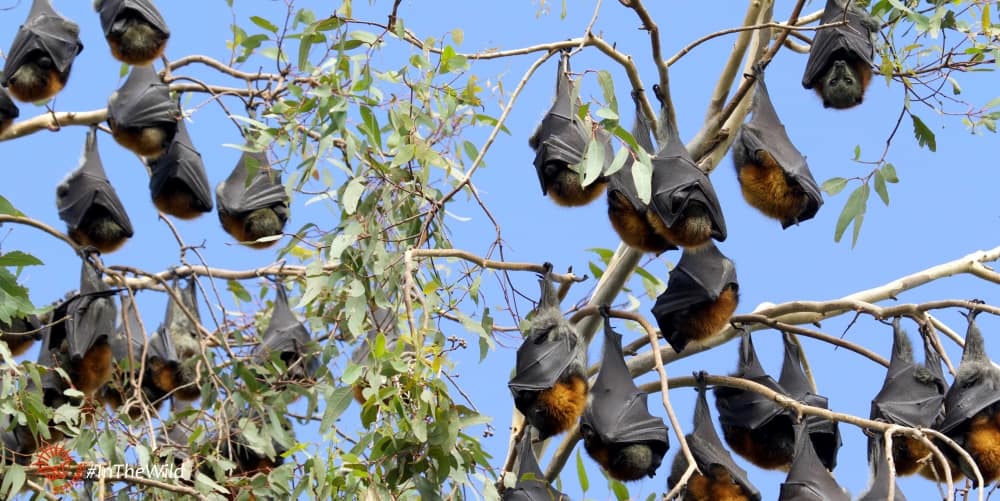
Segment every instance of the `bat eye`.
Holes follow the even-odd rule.
[[[68,195],[69,191],[69,187],[67,185],[63,184],[58,186],[57,191],[57,197],[60,198],[64,198]]]
[[[36,60],[36,64],[42,69],[53,69],[53,63],[51,59],[47,56],[41,56]]]

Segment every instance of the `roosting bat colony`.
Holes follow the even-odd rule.
[[[558,58],[555,101],[529,139],[542,194],[565,208],[589,204],[606,195],[609,223],[627,245],[647,253],[682,252],[651,312],[664,339],[677,352],[706,341],[728,326],[740,300],[736,266],[715,244],[728,238],[722,207],[711,182],[686,149],[661,88],[651,89],[662,107],[655,132],[642,110],[642,90],[632,91],[636,114],[632,132],[637,148],[618,169],[606,153],[599,175],[585,185],[579,169],[591,141],[612,152],[612,134],[582,118],[570,70],[570,52]],[[114,252],[134,236],[133,226],[101,163],[96,125],[86,135],[81,164],[56,187],[56,203],[69,237],[83,249],[80,287],[55,306],[50,327],[31,316],[0,326],[0,337],[14,355],[22,355],[34,341],[41,341],[38,364],[65,372],[48,371],[25,390],[40,391],[47,406],[96,401],[134,419],[156,412],[170,399],[172,412],[185,413],[207,385],[196,282],[172,283],[165,319],[147,338],[132,297],[106,285],[93,254]],[[597,375],[588,375],[587,342],[561,311],[550,263],[546,265],[537,306],[527,321],[508,388],[527,425],[517,446],[516,483],[503,491],[504,499],[538,500],[565,497],[546,482],[531,444],[577,428],[587,454],[613,479],[629,482],[656,475],[670,448],[666,422],[649,412],[646,394],[636,386],[606,305],[599,310],[604,319],[603,353]],[[133,67],[123,85],[108,98],[107,126],[115,142],[141,157],[150,171],[149,194],[159,212],[190,220],[216,209],[223,230],[252,249],[268,248],[280,238],[288,219],[290,200],[279,171],[272,168],[266,154],[246,152],[212,196],[205,167],[184,124],[179,99],[153,67],[171,36],[165,21],[150,0],[96,0],[95,5],[112,57]],[[760,393],[718,385],[712,388],[721,438],[713,423],[704,373],[699,375],[693,429],[685,438],[698,468],[680,492],[685,501],[762,499],[749,473],[735,463],[731,451],[758,468],[788,472],[780,494],[782,500],[849,499],[832,474],[842,440],[837,422],[813,415],[803,416]],[[871,418],[896,425],[937,429],[967,451],[988,483],[1000,477],[1000,370],[988,360],[972,311],[963,356],[953,385],[949,388],[929,334],[921,329],[924,363],[916,363],[910,339],[895,319],[891,362],[883,386],[872,401]],[[735,134],[732,149],[736,177],[746,202],[787,229],[814,218],[824,201],[802,153],[792,144],[765,86],[765,64],[754,66],[751,117]],[[77,24],[57,14],[48,0],[34,0],[29,15],[11,43],[0,82],[0,133],[20,115],[14,100],[32,103],[52,98],[68,84],[74,59],[83,49]],[[801,83],[818,94],[824,107],[844,109],[860,105],[871,77],[878,22],[853,4],[829,0],[815,37]],[[974,474],[955,448],[942,445],[943,457],[915,437],[897,435],[889,452],[876,432],[867,444],[872,483],[861,499],[906,499],[889,474],[889,459],[897,476],[918,474],[932,480]],[[291,312],[283,285],[278,282],[270,321],[246,362],[280,375],[283,386],[309,380],[322,370],[308,330]],[[760,365],[749,330],[742,331],[735,375],[814,407],[830,407],[806,375],[800,345],[792,334],[784,334],[784,362],[777,381]],[[208,430],[199,440],[228,441],[223,454],[235,464],[236,475],[267,471],[281,463],[284,448],[275,441],[275,457],[255,452],[236,427]],[[401,340],[393,311],[376,310],[368,337],[358,341],[351,361],[367,370],[378,333],[391,351]],[[28,464],[40,445],[37,430],[25,424],[9,423],[0,436],[3,462]],[[678,485],[690,464],[679,452],[672,461],[667,487]],[[352,390],[360,403],[380,394],[360,377]],[[180,426],[164,437],[164,442],[186,447],[188,438]],[[649,158],[649,182],[637,183],[639,157]],[[64,437],[53,423],[49,423],[50,442]],[[255,410],[241,410],[241,419],[260,419]]]

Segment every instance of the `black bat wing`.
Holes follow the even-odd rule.
[[[15,119],[19,117],[19,109],[4,89],[0,87],[0,122]]]
[[[27,20],[18,31],[5,60],[3,83],[6,86],[14,72],[24,64],[33,51],[40,50],[48,55],[57,69],[62,73],[67,72],[75,58],[83,49],[83,45],[79,38],[79,26],[56,12],[52,7],[49,0],[34,0]]]
[[[124,293],[121,297],[121,307],[127,321],[119,326],[116,330],[110,341],[113,356],[116,362],[124,360],[130,360],[129,353],[129,346],[131,346],[131,360],[137,361],[141,359],[146,339],[139,321],[139,312],[130,296]],[[130,366],[138,367],[139,363],[134,363]]]
[[[774,108],[765,84],[763,71],[757,71],[756,76],[756,89],[751,110],[753,115],[749,122],[741,126],[735,141],[741,141],[750,153],[754,154],[762,150],[768,153],[789,177],[796,182],[808,198],[808,206],[798,215],[796,223],[813,218],[823,203],[821,192],[808,166],[805,158],[792,143]],[[782,224],[785,229],[794,223]]]
[[[648,443],[661,458],[669,448],[667,428],[662,419],[649,414],[647,402],[647,394],[639,391],[633,380],[625,361],[621,345],[621,336],[611,328],[610,318],[605,316],[605,340],[601,368],[591,390],[591,398],[581,419],[581,427],[587,426],[606,444]]]
[[[719,420],[721,424],[751,429],[756,429],[762,426],[778,415],[787,412],[783,407],[761,395],[753,392],[719,386],[715,386],[714,391],[716,398],[716,407],[719,414]],[[765,373],[757,357],[750,333],[743,329],[739,350],[740,352],[738,368],[734,376],[743,378],[763,385],[777,392],[785,393],[784,389],[769,375]]]
[[[573,85],[568,76],[569,66],[569,54],[563,51],[558,69],[557,78],[556,97],[551,107],[528,142],[536,152],[534,164],[544,195],[547,191],[544,176],[544,165],[553,162],[560,162],[570,165],[579,163],[583,158],[590,135],[590,130],[576,114],[576,107],[571,100]]]
[[[169,88],[160,78],[152,66],[133,66],[130,74],[122,86],[109,99],[108,110],[109,118],[113,119],[119,127],[140,128],[176,124],[180,115],[179,105],[175,99],[171,98]]]
[[[731,475],[734,482],[740,485],[753,501],[761,500],[761,494],[754,485],[750,482],[746,471],[737,466],[728,450],[724,446],[715,429],[708,406],[704,384],[700,384],[698,390],[698,396],[695,409],[694,420],[694,430],[687,437],[688,444],[699,470],[706,474],[719,466],[724,469]]]
[[[705,301],[716,301],[727,285],[733,284],[738,285],[734,263],[720,252],[715,245],[710,242],[696,251],[684,250],[680,260],[669,275],[667,288],[658,298],[651,311],[658,322],[661,332],[669,341],[674,332],[671,324],[665,320],[672,314]]]
[[[929,356],[927,361],[931,367],[924,368],[918,367],[912,360],[912,354],[909,358],[902,355],[897,346],[902,340],[897,336],[906,335],[898,328],[898,319],[894,326],[895,333],[893,347],[893,352],[888,371],[881,390],[872,401],[871,419],[879,419],[895,424],[917,427],[932,426],[940,417],[946,387],[936,353],[925,343],[925,351]],[[919,372],[922,378],[933,377],[934,384],[922,384],[917,378]],[[934,362],[937,362],[937,374],[934,370]]]
[[[57,367],[56,360],[53,351],[58,352],[66,337],[65,327],[66,321],[51,326],[43,330],[41,344],[36,362],[39,366],[43,366],[51,369]],[[56,371],[50,370],[41,375],[42,394],[56,394],[52,396],[56,398],[61,397],[64,389],[69,388],[65,381]],[[62,318],[66,316],[69,300],[65,300],[53,310],[53,319]],[[46,397],[45,401],[46,405],[50,405],[51,399]]]
[[[195,148],[187,131],[182,119],[177,124],[177,130],[170,144],[163,155],[152,162],[151,167],[152,172],[149,184],[151,194],[155,199],[171,180],[187,186],[200,204],[200,208],[206,212],[212,210],[213,206],[211,190],[204,164],[201,155]]]
[[[60,218],[72,229],[77,229],[92,206],[98,205],[106,209],[114,221],[126,231],[129,238],[133,235],[132,224],[114,188],[107,177],[97,148],[96,131],[92,128],[88,133],[81,165],[67,176],[57,191],[57,204]]]
[[[576,349],[576,343],[572,336],[560,336],[553,339],[549,339],[547,330],[533,333],[524,339],[516,354],[515,374],[510,380],[508,386],[515,398],[520,391],[539,391],[551,388],[555,385],[559,377],[571,363]]]
[[[869,448],[870,454],[869,458],[871,473],[871,484],[866,492],[857,501],[908,501],[897,483],[896,483],[892,500],[889,499],[890,477],[890,473],[885,451],[884,443],[880,434],[874,437]]]
[[[517,459],[517,482],[513,488],[506,489],[501,499],[505,501],[553,501],[569,499],[565,494],[554,489],[545,479],[544,474],[538,464],[532,445],[531,433],[532,427],[525,428],[520,444]],[[531,474],[530,479],[524,476]]]
[[[835,59],[838,52],[846,52],[863,61],[870,66],[873,64],[874,48],[872,38],[874,33],[866,14],[858,8],[842,6],[843,0],[828,0],[819,24],[829,24],[841,22],[846,19],[846,24],[819,29],[812,44],[802,81],[803,88],[811,89],[829,66]]]
[[[796,428],[796,441],[794,458],[786,480],[780,487],[779,501],[850,501],[850,497],[842,489],[820,460],[815,451],[803,424],[798,424]]]
[[[217,201],[220,209],[233,214],[240,214],[275,205],[288,203],[288,197],[282,184],[280,173],[270,169],[265,153],[256,153],[244,152],[239,162],[227,179],[218,185],[216,191]],[[255,175],[248,185],[249,167],[248,163],[253,163],[255,170]]]
[[[388,308],[378,307],[373,311],[372,316],[373,323],[364,340],[359,340],[358,344],[351,356],[351,361],[358,365],[365,365],[368,361],[371,351],[373,345],[379,332],[381,332],[385,338],[385,347],[387,351],[394,351],[399,339],[399,333],[396,323],[396,317],[394,312]]]
[[[277,295],[272,312],[271,320],[262,337],[262,342],[254,349],[253,356],[259,362],[265,361],[274,353],[279,353],[283,358],[287,355],[294,357],[288,363],[290,364],[299,357],[306,355],[305,351],[311,337],[304,325],[295,317],[289,306],[284,288],[280,283],[275,286]],[[314,374],[318,368],[318,361],[314,356],[310,356],[301,362],[306,376],[308,377]]]
[[[696,201],[704,204],[712,223],[712,237],[719,241],[725,241],[727,234],[726,225],[718,198],[711,182],[705,173],[696,165],[680,139],[679,134],[669,123],[664,123],[667,134],[661,149],[653,159],[652,188],[652,197],[650,205],[669,227],[672,227],[690,203]]]
[[[67,310],[68,317],[66,335],[69,357],[74,361],[80,359],[103,337],[109,342],[113,335],[117,310],[112,296],[117,293],[104,283],[96,267],[84,258],[81,273],[81,283],[79,295],[70,300]]]
[[[152,335],[149,340],[149,346],[147,356],[148,360],[159,360],[166,364],[175,366],[180,364],[180,360],[175,347],[171,336],[165,327],[160,327]]]
[[[104,0],[98,9],[102,28],[106,37],[109,34],[116,18],[127,10],[131,10],[151,25],[161,31],[165,34],[169,34],[169,30],[165,21],[161,14],[151,0]]]
[[[620,191],[636,210],[645,210],[648,205],[639,198],[633,177],[632,166],[635,162],[630,156],[623,167],[608,177],[608,192]],[[635,122],[631,132],[638,145],[651,155],[655,154],[655,149],[651,141],[649,125],[640,107],[639,92],[633,90],[632,95],[635,106]],[[674,250],[677,246],[671,246]]]
[[[964,387],[953,385],[944,397],[945,417],[938,427],[939,431],[948,434],[983,410],[1000,401],[1000,387],[994,378],[983,378]]]
[[[793,342],[791,333],[783,333],[784,351],[784,358],[781,374],[778,381],[779,386],[790,396],[808,405],[828,409],[829,405],[826,397],[813,393],[811,387],[802,367],[801,353],[799,347]],[[803,418],[809,435],[814,443],[816,454],[822,457],[825,463],[832,469],[836,466],[837,454],[841,443],[838,423],[818,416],[810,415]]]

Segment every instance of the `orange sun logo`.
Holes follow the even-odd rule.
[[[65,448],[58,444],[49,444],[40,449],[33,464],[38,469],[38,473],[47,479],[52,483],[54,493],[61,493],[71,489],[82,479],[82,471]]]

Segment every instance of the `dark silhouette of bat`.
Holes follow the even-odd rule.
[[[155,206],[161,211],[179,218],[189,220],[213,209],[211,189],[200,153],[194,148],[183,120],[179,120],[175,134],[164,154],[150,163],[151,173],[149,188]]]
[[[530,424],[537,429],[541,440],[564,431],[577,422],[586,405],[588,386],[586,372],[586,346],[576,329],[563,317],[559,307],[559,298],[551,282],[552,264],[545,263],[546,271],[539,281],[541,292],[539,300],[521,345],[517,352],[515,373],[508,383],[516,407]]]
[[[17,356],[22,354],[33,345],[35,341],[42,338],[40,321],[36,315],[30,315],[23,317],[12,317],[9,323],[0,321],[0,341],[5,342],[12,355]]]
[[[284,375],[281,380],[305,381],[314,377],[319,369],[319,360],[310,350],[308,346],[312,340],[307,328],[295,317],[289,306],[284,286],[280,283],[275,284],[276,296],[270,322],[262,335],[261,342],[253,349],[252,356],[254,363],[263,366],[269,365],[280,359],[281,363],[278,367],[284,369]]]
[[[113,360],[111,381],[102,387],[98,395],[98,399],[113,409],[126,413],[134,419],[138,419],[142,414],[142,405],[129,405],[127,409],[122,409],[134,389],[131,376],[139,371],[146,344],[146,338],[139,321],[139,313],[130,295],[121,294],[121,310],[125,320],[114,332],[110,339],[110,344]],[[149,402],[156,403],[146,386],[149,381],[143,380],[143,390]]]
[[[372,312],[372,325],[366,335],[365,339],[360,341],[351,356],[351,361],[355,364],[364,367],[363,373],[354,384],[353,393],[355,400],[360,404],[364,404],[367,400],[363,391],[368,388],[368,373],[372,365],[371,351],[379,333],[383,334],[385,342],[385,351],[395,351],[399,341],[399,333],[396,323],[396,314],[388,308],[377,307]]]
[[[534,164],[540,182],[543,195],[548,195],[558,204],[564,206],[579,206],[589,204],[602,193],[607,182],[603,175],[586,186],[582,186],[581,176],[570,167],[583,161],[588,143],[592,136],[590,127],[577,115],[578,104],[573,101],[574,87],[569,77],[569,52],[563,50],[557,72],[556,97],[551,107],[529,139],[529,145],[536,153]],[[605,169],[609,162],[610,138],[606,133],[599,138],[605,146]]]
[[[694,251],[685,249],[680,260],[670,273],[667,288],[659,297],[651,310],[664,337],[677,353],[681,352],[690,341],[702,341],[714,335],[727,325],[739,302],[738,285],[734,264],[715,247],[710,241],[704,247]]]
[[[177,101],[170,96],[169,88],[160,78],[152,66],[133,66],[130,74],[122,86],[110,96],[108,103],[108,123],[111,129],[113,138],[122,146],[137,154],[152,160],[162,155],[174,137],[181,114]]]
[[[70,238],[79,245],[93,247],[103,253],[113,252],[123,245],[127,239],[133,236],[132,224],[114,188],[106,176],[97,147],[96,129],[92,128],[87,135],[82,162],[80,166],[69,174],[57,187],[56,194],[60,219],[66,222]]]
[[[682,492],[682,501],[760,501],[762,495],[749,480],[746,471],[736,465],[730,454],[723,445],[713,425],[706,397],[706,388],[703,380],[699,379],[698,396],[695,406],[693,431],[686,435],[686,440],[698,469],[690,479]],[[675,457],[668,480],[668,489],[672,489],[680,479],[689,464],[680,450]],[[696,378],[702,373],[695,373]]]
[[[822,98],[824,107],[843,109],[854,107],[862,102],[865,91],[871,79],[874,51],[873,41],[875,33],[879,31],[879,22],[849,0],[827,0],[825,9],[820,21],[821,25],[839,23],[841,25],[819,29],[812,44],[802,81],[803,88],[812,89]]]
[[[813,447],[813,442],[809,438],[805,423],[799,423],[794,427],[796,439],[794,456],[786,481],[781,484],[778,501],[850,501],[850,497],[839,484],[817,455]]]
[[[1000,478],[1000,405],[1000,370],[991,361],[985,351],[983,336],[975,322],[976,310],[967,315],[969,323],[962,358],[953,383],[944,397],[944,418],[937,428],[965,449],[975,461],[986,485]],[[966,477],[975,478],[974,472],[949,446],[941,445],[941,449]]]
[[[787,469],[793,457],[795,444],[792,414],[780,405],[754,392],[720,386],[715,386],[714,391],[719,419],[725,440],[732,450],[754,465],[764,469]],[[739,360],[736,372],[732,376],[749,380],[781,393],[786,392],[761,366],[754,349],[751,334],[743,327],[739,349]]]
[[[609,220],[618,235],[627,245],[645,252],[659,253],[678,248],[657,233],[649,219],[658,217],[639,196],[633,177],[634,159],[629,158],[623,167],[608,177],[607,199]],[[632,96],[636,109],[636,114],[632,134],[638,145],[649,155],[655,154],[656,150],[650,138],[649,126],[640,108],[639,91],[633,91]]]
[[[0,133],[5,132],[12,124],[14,120],[19,117],[19,109],[4,89],[0,87]]]
[[[670,120],[665,108],[667,104],[658,86],[654,86],[654,93],[660,101],[662,111],[661,128],[658,138],[660,149],[652,160],[653,168],[651,182],[652,196],[650,207],[656,217],[647,216],[647,219],[658,234],[671,244],[683,247],[700,247],[713,238],[721,242],[726,239],[727,232],[724,217],[715,191],[707,175],[697,166],[682,142],[675,124]]]
[[[111,379],[113,354],[109,343],[115,329],[116,306],[113,297],[118,292],[109,288],[103,281],[96,267],[85,257],[82,266],[79,292],[55,308],[53,315],[54,325],[50,328],[47,349],[62,352],[64,344],[68,364],[67,371],[75,388],[92,398],[100,388]],[[58,323],[63,317],[67,320]]]
[[[889,499],[890,476],[889,468],[883,440],[880,433],[870,438],[869,443],[870,484],[865,492],[859,497],[858,501],[907,501],[898,484],[895,483],[893,497]],[[903,437],[896,436],[894,439]]]
[[[96,0],[93,5],[99,14],[101,25],[114,58],[129,65],[146,65],[162,55],[170,33],[165,21],[151,0]]]
[[[744,199],[765,215],[781,222],[783,229],[813,218],[823,201],[819,188],[809,169],[805,158],[793,145],[771,102],[765,83],[763,68],[758,65],[754,69],[756,88],[751,109],[753,115],[750,121],[740,126],[733,143],[732,155]]]
[[[783,333],[784,357],[781,374],[778,383],[787,395],[805,404],[825,409],[829,409],[828,398],[815,394],[803,369],[800,348],[792,334]],[[838,423],[818,416],[808,415],[803,418],[804,422],[815,452],[826,468],[832,471],[837,463],[837,454],[841,445],[841,441]]]
[[[69,78],[73,61],[83,48],[79,35],[78,25],[57,13],[53,8],[49,0],[34,0],[26,21],[19,29],[8,52],[4,66],[2,83],[13,97],[24,102],[36,102],[51,98],[64,88]]]
[[[612,329],[606,306],[601,308],[601,313],[604,318],[604,331],[605,337],[601,367],[591,390],[591,396],[580,422],[580,432],[583,438],[585,450],[611,477],[621,481],[638,480],[645,476],[653,477],[669,447],[667,428],[662,419],[651,415],[647,406],[647,394],[639,391],[626,365],[621,345],[621,335]]]
[[[258,450],[260,446],[254,447],[249,440],[244,437],[243,430],[251,425],[259,429],[263,427],[267,421],[267,416],[256,410],[245,410],[231,421],[231,427],[222,435],[226,442],[222,444],[221,453],[237,464],[233,474],[251,476],[257,473],[266,473],[284,462],[283,454],[287,451],[286,447],[273,438],[271,442],[271,450]],[[282,419],[280,425],[291,434],[292,432],[290,425]],[[258,439],[254,444],[260,444]]]
[[[551,486],[546,480],[544,474],[538,464],[532,445],[532,428],[529,424],[525,429],[520,442],[515,470],[517,477],[517,482],[514,487],[505,489],[501,497],[502,501],[569,501],[569,497]]]
[[[870,419],[911,427],[932,427],[939,422],[943,415],[943,399],[947,389],[937,352],[924,340],[925,363],[921,365],[915,363],[913,349],[905,331],[901,327],[897,317],[893,322],[893,342],[891,360],[882,388],[872,401]],[[919,472],[930,479],[934,479],[933,471],[929,468],[925,469],[923,460],[931,454],[930,449],[920,441],[903,435],[896,435],[893,441],[892,452],[896,475],[904,476]],[[870,457],[883,447],[880,435],[869,437],[868,450]]]
[[[254,248],[263,249],[274,244],[278,238],[259,240],[265,237],[281,236],[289,215],[289,198],[282,184],[280,172],[271,169],[265,154],[244,152],[239,162],[227,179],[217,186],[216,191],[219,218],[224,230],[240,242]],[[249,181],[251,167],[255,173]]]
[[[197,301],[197,288],[193,276],[185,287],[173,287],[182,304],[194,318],[193,322],[183,311],[173,295],[169,298],[163,323],[150,340],[150,353],[147,367],[150,372],[148,376],[160,393],[173,395],[175,399],[192,400],[200,397],[200,388],[197,383],[197,365],[202,358],[197,324],[201,322]]]

